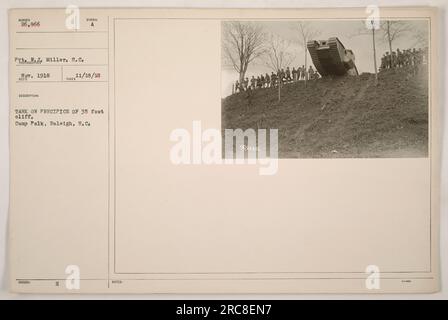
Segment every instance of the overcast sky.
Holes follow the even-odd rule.
[[[326,40],[331,37],[338,37],[346,49],[352,49],[356,58],[356,63],[359,73],[368,72],[374,72],[372,41],[372,34],[360,35],[359,34],[366,31],[363,20],[337,21],[326,20],[324,21],[313,21],[309,22],[313,28],[320,31],[320,34],[316,40]],[[277,22],[272,21],[268,22],[258,22],[262,25],[265,32],[276,34],[291,42],[290,49],[295,58],[290,68],[300,66],[304,64],[304,53],[303,48],[298,45],[298,38],[297,23],[292,21],[281,21]],[[222,96],[224,97],[230,94],[232,83],[238,79],[238,73],[230,66],[223,63],[222,68]],[[393,44],[393,51],[397,48],[403,49],[407,49],[416,45],[416,41],[414,32],[408,32],[396,40]],[[250,79],[252,75],[257,76],[262,73],[271,72],[266,66],[262,59],[255,61],[249,66],[246,76]],[[377,37],[376,45],[378,66],[380,65],[381,57],[388,50],[388,44],[381,40]],[[426,20],[415,20],[406,22],[413,28],[422,32],[428,32],[428,24]],[[308,62],[312,61],[308,52]]]

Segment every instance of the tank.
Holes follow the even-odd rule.
[[[337,37],[332,37],[327,40],[312,40],[307,42],[307,47],[315,67],[321,76],[325,76],[334,75],[338,76],[351,75],[358,75],[358,71],[355,64],[355,56],[352,50],[346,49]]]

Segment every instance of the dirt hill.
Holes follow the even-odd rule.
[[[323,78],[308,82],[306,87],[304,81],[283,85],[281,93],[281,102],[278,101],[278,90],[274,88],[255,89],[250,96],[244,92],[232,95],[222,100],[222,128],[237,129],[277,128],[279,140],[279,158],[371,157],[426,157],[428,150],[428,88],[426,68],[422,66],[415,76],[410,69],[405,68],[385,70],[379,73],[379,84],[375,86],[373,74],[364,74],[354,77]]]

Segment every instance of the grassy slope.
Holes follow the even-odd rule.
[[[222,100],[222,128],[244,129],[251,128],[279,128],[279,157],[284,158],[310,157],[314,158],[331,157],[423,157],[427,155],[428,142],[428,99],[426,70],[421,69],[415,78],[408,69],[386,70],[379,74],[379,86],[374,86],[374,75],[366,74],[356,77],[342,77],[331,79],[326,78],[308,82],[306,89],[303,82],[284,85],[282,89],[282,100],[278,102],[277,89],[273,88],[259,89],[254,92],[250,100],[245,93],[238,93]]]

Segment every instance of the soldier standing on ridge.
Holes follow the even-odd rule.
[[[311,65],[310,66],[308,72],[309,76],[308,78],[309,80],[313,80],[314,78],[314,71]]]
[[[384,57],[386,61],[386,69],[389,69],[390,67],[390,62],[391,64],[390,59],[390,55],[388,50],[386,53],[386,56]]]
[[[417,52],[415,48],[414,49],[413,47],[412,54],[412,63],[414,66],[417,65],[417,59],[418,61]]]
[[[380,70],[384,70],[386,67],[385,55],[383,54],[382,58],[381,56],[381,61]]]
[[[407,67],[408,66],[411,64],[410,57],[410,53],[409,49],[406,49],[404,52],[404,63]]]
[[[271,72],[271,87],[275,87],[276,85],[276,74],[273,72]]]
[[[263,74],[261,74],[260,78],[259,76],[260,80],[260,86],[258,87],[263,88],[264,88],[265,84],[265,78]]]
[[[422,48],[419,48],[417,52],[417,58],[418,56],[417,63],[420,65],[424,64],[423,63],[423,52]]]
[[[243,88],[245,92],[248,88],[249,86],[249,79],[246,77],[244,81],[244,83]]]
[[[271,83],[269,82],[271,82],[270,77],[268,73],[266,73],[265,76],[266,87],[270,87]]]
[[[242,91],[240,89],[239,81],[237,79],[234,86],[234,93]]]
[[[254,76],[252,76],[250,81],[250,85],[251,89],[255,89],[255,80]]]
[[[400,51],[401,50],[397,48],[397,59],[396,63],[397,67],[401,68],[403,65],[403,53]]]
[[[292,80],[291,77],[291,72],[288,66],[286,69],[286,82],[290,82]]]
[[[305,80],[306,74],[306,70],[304,65],[302,65],[300,75],[300,79],[301,79]]]

